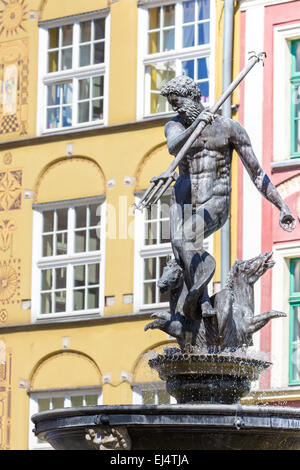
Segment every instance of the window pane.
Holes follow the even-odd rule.
[[[152,283],[145,283],[144,286],[144,302],[145,304],[156,303],[156,283],[154,282],[150,282]]]
[[[52,85],[47,87],[48,89],[48,97],[47,102],[48,106],[60,105],[60,85]]]
[[[169,404],[170,402],[170,396],[166,390],[159,390],[157,391],[158,399],[158,403],[159,405],[164,404]]]
[[[94,20],[94,38],[95,40],[104,39],[105,35],[105,20],[104,18],[100,18],[102,19]]]
[[[195,1],[186,1],[188,2],[183,2],[183,23],[193,22],[195,19]]]
[[[202,102],[206,103],[209,99],[209,82],[208,81],[197,83],[201,91],[202,96],[201,98]]]
[[[74,407],[78,407],[83,406],[83,396],[71,396],[71,406]]]
[[[167,6],[163,7],[163,16],[164,20],[163,22],[163,26],[170,26],[175,24],[175,5],[169,5],[171,6]]]
[[[163,51],[173,50],[175,46],[175,32],[173,29],[171,30],[164,31],[163,36]]]
[[[79,206],[75,208],[75,220],[76,218],[75,226],[76,228],[85,227],[86,227],[87,223],[86,214],[86,206]]]
[[[54,312],[65,312],[66,310],[66,292],[64,291],[60,291],[62,292],[55,292],[55,307]]]
[[[159,258],[160,266],[159,274],[160,278],[162,276],[164,267],[167,265],[167,257],[164,256]]]
[[[44,235],[43,237],[43,241],[42,256],[53,256],[53,235]]]
[[[148,38],[148,53],[152,54],[160,51],[160,33],[158,32],[152,32],[154,33],[149,33]]]
[[[99,231],[98,229],[91,229],[93,230],[89,230],[89,238],[88,249],[89,251],[93,251],[100,250],[100,246]]]
[[[157,8],[150,8],[149,11],[149,29],[156,29],[160,27],[160,14],[161,10],[160,7],[155,7]]]
[[[53,28],[49,29],[49,49],[58,48],[59,44],[59,28]]]
[[[210,39],[210,26],[209,22],[205,22],[198,25],[198,45],[205,44],[209,43]]]
[[[64,267],[60,268],[56,268],[55,271],[55,288],[58,289],[62,289],[66,288],[66,268]]]
[[[93,121],[101,119],[103,119],[103,99],[92,100],[92,119]]]
[[[197,79],[199,80],[208,78],[209,74],[209,59],[207,58],[200,58],[202,59],[198,59],[198,75]]]
[[[86,406],[96,406],[98,403],[98,395],[86,395]]]
[[[79,100],[82,100],[89,99],[90,95],[90,78],[86,79],[79,80]]]
[[[98,263],[96,264],[89,264],[88,267],[88,284],[91,285],[95,284],[99,284],[99,265]]]
[[[144,390],[143,392],[142,390],[143,403],[148,405],[155,404],[155,391],[153,390]]]
[[[87,308],[90,309],[98,308],[99,306],[99,288],[91,288],[93,289],[88,289],[88,304]]]
[[[300,260],[297,260],[293,262],[293,267],[294,281],[293,292],[300,292]]]
[[[294,127],[294,152],[296,153],[300,153],[300,120],[295,120]]]
[[[145,265],[144,274],[144,279],[147,280],[156,279],[156,258],[148,258],[144,260]]]
[[[50,398],[39,398],[38,401],[38,410],[39,412],[48,411],[50,408]]]
[[[151,106],[150,104],[151,113],[155,113],[166,112],[166,107],[167,101],[166,103],[166,98],[156,93],[151,93]]]
[[[43,214],[43,232],[52,232],[54,228],[54,211],[44,211]]]
[[[99,204],[93,204],[89,206],[90,215],[89,226],[92,227],[98,226],[100,223],[101,217],[100,219],[101,209],[101,205]]]
[[[41,313],[43,314],[47,314],[52,312],[52,294],[50,293],[45,293],[41,294]]]
[[[60,233],[56,235],[56,255],[66,255],[67,253],[67,233]]]
[[[46,270],[42,270],[42,290],[51,290],[52,286],[52,269],[48,269]]]
[[[149,67],[151,67],[151,90],[156,90],[160,92],[161,89],[164,84],[170,80],[175,77],[175,63],[173,62],[166,62],[168,63],[153,64]]]
[[[195,45],[194,34],[194,25],[190,26],[185,26],[183,29],[183,46],[184,48],[188,47],[192,47]]]
[[[48,72],[50,73],[58,71],[58,51],[53,51],[48,54]]]
[[[293,380],[298,381],[300,380],[300,344],[296,344],[298,345],[294,345],[292,349],[292,368],[293,372],[292,377]]]
[[[199,20],[203,20],[211,18],[210,17],[210,0],[198,0],[199,9],[198,18]]]
[[[90,56],[91,46],[89,45],[83,45],[85,46],[80,46],[80,66],[86,66],[90,65]]]
[[[84,310],[85,306],[85,291],[83,290],[75,290],[74,293],[74,310]]]
[[[86,250],[86,230],[82,231],[76,231],[75,234],[75,253],[87,251]]]
[[[71,69],[72,67],[72,48],[62,49],[62,62],[61,69],[64,70]]]
[[[80,43],[85,42],[87,42],[91,40],[91,21],[87,21],[85,22],[81,22],[80,25]]]
[[[188,61],[183,61],[182,64],[182,71],[183,75],[189,76],[190,78],[194,79],[194,60],[190,60]]]
[[[89,122],[90,118],[89,117],[89,110],[90,104],[88,100],[87,102],[79,103],[78,108],[78,122]]]
[[[47,110],[47,129],[51,129],[60,127],[60,109],[58,108],[52,108]]]
[[[64,407],[64,397],[53,397],[52,399],[52,403],[53,409],[65,408]]]
[[[162,196],[160,199],[160,218],[169,218],[170,214],[170,196]]]
[[[104,42],[94,43],[94,62],[92,63],[96,64],[103,63],[104,61]]]
[[[299,341],[300,339],[300,306],[295,306],[294,308],[293,306],[294,318],[294,330],[293,341]]]
[[[72,102],[72,83],[66,83],[62,84],[62,104],[71,104]]]
[[[150,223],[146,223],[145,228],[145,245],[149,245],[156,244],[157,242],[157,222],[154,222]]]
[[[163,243],[169,243],[170,241],[170,225],[169,220],[168,220],[160,223],[161,238],[160,242]]]
[[[300,41],[297,41],[295,44],[295,72],[300,72]]]
[[[65,46],[72,45],[73,39],[73,25],[67,25],[62,27],[62,46]]]
[[[57,229],[58,231],[67,229],[68,214],[68,210],[67,208],[63,208],[61,209],[57,209],[56,213],[57,215]]]
[[[84,286],[85,284],[85,265],[81,265],[83,266],[75,266],[74,269],[74,287],[80,286]]]
[[[151,205],[151,206],[145,209],[145,220],[150,220],[157,219],[158,215],[158,207],[156,203],[155,205]]]
[[[72,125],[72,108],[70,107],[63,107],[62,112],[62,126],[64,127],[68,127]]]
[[[103,81],[103,76],[98,76],[100,77],[93,77],[92,81],[93,85],[92,96],[94,98],[103,96],[103,85],[104,79]]]

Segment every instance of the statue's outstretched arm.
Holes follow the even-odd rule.
[[[277,207],[280,211],[280,224],[283,229],[287,231],[292,231],[295,227],[296,223],[295,219],[292,215],[290,209],[281,197],[275,186],[273,185],[268,176],[261,167],[253,151],[250,140],[246,132],[242,126],[235,122],[233,126],[232,143],[249,175],[254,184],[263,196]]]

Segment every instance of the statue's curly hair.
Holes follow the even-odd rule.
[[[161,95],[165,97],[172,93],[177,94],[184,97],[189,97],[196,102],[200,102],[201,96],[201,92],[197,84],[189,77],[185,75],[181,75],[183,76],[178,76],[172,79],[163,86],[161,90]]]

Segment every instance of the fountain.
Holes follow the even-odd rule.
[[[171,240],[174,256],[167,264],[158,283],[161,292],[169,292],[170,310],[153,313],[144,330],[159,329],[177,339],[178,347],[165,348],[164,352],[149,360],[149,364],[166,383],[167,392],[176,398],[178,404],[151,406],[124,405],[72,408],[39,413],[32,418],[37,436],[49,442],[55,449],[144,450],[195,450],[248,449],[253,450],[300,449],[300,409],[265,406],[241,406],[240,399],[249,394],[252,381],[257,380],[260,373],[272,365],[262,353],[253,351],[252,335],[274,318],[286,316],[283,312],[269,311],[254,316],[254,285],[263,274],[274,265],[271,253],[264,253],[248,260],[236,260],[229,273],[226,284],[219,292],[209,296],[207,287],[214,274],[216,264],[214,258],[203,249],[203,240],[222,226],[228,218],[230,195],[230,173],[232,149],[237,151],[257,189],[280,210],[280,226],[289,232],[295,228],[295,220],[274,186],[259,165],[245,131],[238,123],[215,115],[218,108],[232,91],[232,86],[209,112],[204,110],[200,100],[201,96],[198,86],[189,77],[176,77],[163,87],[162,93],[179,114],[165,125],[169,152],[177,156],[169,169],[157,178],[153,178],[139,205],[140,209],[156,202],[175,179],[170,206]],[[253,56],[251,62],[234,82],[234,88],[261,56]],[[173,173],[178,164],[179,178]]]

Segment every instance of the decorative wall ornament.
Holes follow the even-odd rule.
[[[7,319],[8,315],[7,310],[3,309],[1,309],[0,312],[0,323],[5,323]]]
[[[22,170],[11,170],[7,171],[0,171],[0,211],[10,211],[14,210],[21,209],[22,195]]]
[[[9,220],[2,220],[4,221],[0,221],[0,251],[5,252],[9,251],[10,249],[10,256],[14,255],[13,254],[13,234],[16,230],[17,228],[15,224]]]
[[[1,0],[0,21],[0,37],[2,34],[7,37],[16,34],[20,31],[26,32],[24,25],[24,23],[27,18],[28,11],[27,10],[27,5],[25,4],[25,0]]]
[[[112,427],[108,426],[104,426],[96,429],[87,429],[86,439],[90,444],[91,447],[96,450],[130,450],[132,445],[131,439],[126,428],[122,426]]]
[[[0,305],[12,304],[16,303],[20,303],[20,260],[14,259],[9,260],[1,262],[0,265]]]
[[[4,164],[9,165],[12,163],[12,154],[10,152],[6,152],[3,156],[3,162]]]
[[[29,40],[26,38],[21,40],[7,41],[0,44],[0,134],[20,133],[18,135],[26,135],[28,126],[28,74],[29,70],[28,63],[28,52]]]

